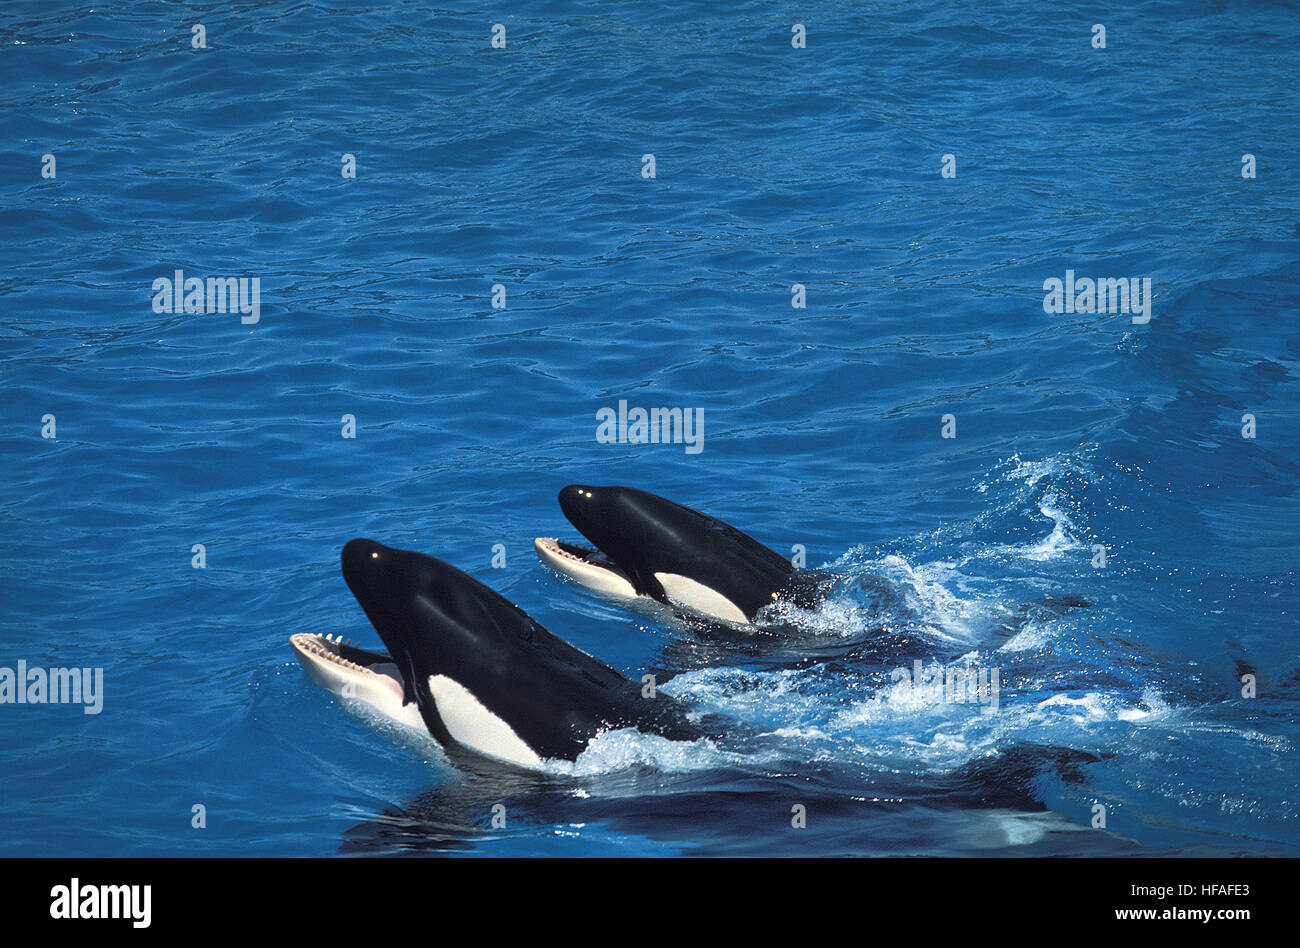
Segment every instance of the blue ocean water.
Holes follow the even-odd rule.
[[[1104,11],[1084,3],[530,3],[499,6],[244,2],[220,4],[7,2],[0,11],[0,370],[2,665],[103,667],[103,712],[62,705],[0,705],[0,852],[15,855],[270,855],[434,851],[491,855],[1300,853],[1296,795],[1300,652],[1296,621],[1300,194],[1300,13],[1289,4],[1146,1]],[[339,576],[338,549],[354,535],[441,556],[499,590],[553,631],[632,676],[658,669],[665,692],[753,727],[761,736],[744,749],[606,733],[574,764],[495,780],[458,771],[434,748],[402,747],[310,683],[287,647],[292,632],[322,632],[380,644]],[[573,536],[554,497],[569,482],[634,484],[697,507],[850,580],[809,622],[824,642],[871,628],[881,647],[814,659],[704,647],[677,624],[617,608],[549,575],[531,553],[534,536]],[[704,448],[598,443],[596,411],[619,403],[703,409]],[[175,272],[260,279],[260,316],[155,312],[153,282]],[[1043,311],[1044,281],[1067,274],[1151,279],[1151,316]],[[914,662],[1000,670],[998,711],[921,700],[891,673]],[[1075,596],[1087,608],[1024,608],[1044,598]]]

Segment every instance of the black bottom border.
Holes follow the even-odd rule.
[[[375,937],[394,924],[440,930],[454,917],[502,931],[513,926],[539,934],[552,924],[572,933],[576,919],[650,933],[685,923],[696,938],[714,923],[731,937],[748,928],[770,936],[774,919],[810,924],[812,933],[829,920],[851,924],[866,936],[880,924],[901,925],[919,937],[997,931],[1005,922],[1052,925],[1048,931],[1122,929],[1184,933],[1193,927],[1228,937],[1262,921],[1274,924],[1296,917],[1293,881],[1300,861],[1280,858],[986,859],[638,859],[634,860],[361,858],[307,859],[52,859],[3,859],[5,881],[0,901],[6,919],[44,927],[175,933],[253,932],[267,925],[337,938],[352,929]],[[74,878],[81,905],[93,910],[99,894],[86,896],[90,886],[149,886],[149,920],[142,927],[143,889],[109,892],[105,901],[119,900],[121,919],[52,917],[82,913],[71,909]]]

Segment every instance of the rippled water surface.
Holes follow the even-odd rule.
[[[418,3],[7,4],[0,11],[0,463],[0,665],[103,667],[104,708],[0,705],[0,851],[12,854],[317,854],[423,850],[502,855],[1300,853],[1296,795],[1300,659],[1296,621],[1298,422],[1300,14],[1283,4],[1140,2],[1102,13],[1092,5],[840,3],[561,3],[431,9]],[[396,740],[340,709],[294,662],[286,639],[302,630],[379,643],[338,573],[339,547],[358,534],[448,559],[505,594],[553,631],[635,678],[652,668],[667,692],[740,722],[736,740],[674,743],[624,730],[601,735],[577,761],[518,776],[464,774],[431,745]],[[659,615],[627,612],[558,580],[535,562],[533,536],[572,536],[554,495],[573,481],[638,485],[704,510],[842,577],[832,598],[802,621],[811,639],[770,649],[722,646]],[[597,443],[595,412],[618,403],[703,409],[704,450]],[[260,320],[154,311],[152,283],[174,272],[260,279]],[[1043,311],[1043,283],[1076,274],[1151,279],[1153,318]],[[894,673],[913,664],[999,669],[998,709],[925,700]],[[507,805],[507,828],[490,828],[495,803]],[[1090,44],[1102,16],[1107,48]]]

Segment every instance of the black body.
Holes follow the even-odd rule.
[[[665,603],[669,601],[655,573],[670,573],[685,576],[724,595],[753,622],[759,609],[781,597],[806,606],[816,594],[810,584],[796,580],[797,571],[787,559],[736,528],[713,517],[654,494],[631,487],[571,485],[559,492],[559,503],[567,519],[629,578],[637,592]]]
[[[459,747],[442,722],[427,682],[431,675],[442,675],[457,681],[509,727],[541,757],[574,760],[600,730],[633,727],[673,739],[690,740],[700,736],[680,704],[660,691],[652,698],[642,697],[642,686],[551,633],[499,594],[449,564],[422,554],[389,548],[368,539],[354,539],[345,545],[341,556],[344,578],[387,647],[402,676],[407,704],[414,699],[431,734],[450,750]]]

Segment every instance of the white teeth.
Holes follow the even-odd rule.
[[[336,638],[327,635],[323,636],[298,633],[294,638],[294,643],[304,651],[338,665],[360,672],[375,674],[371,669],[341,657],[334,648],[327,647],[321,643],[341,644],[341,635]]]
[[[563,548],[559,545],[558,541],[550,538],[542,538],[547,546],[548,552],[577,562],[584,563],[588,562],[585,558],[574,554]]]

